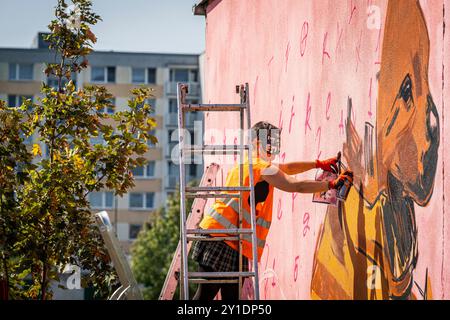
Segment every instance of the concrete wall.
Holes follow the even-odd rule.
[[[344,151],[345,161],[358,177],[345,205],[340,209],[313,203],[311,195],[292,194],[275,191],[273,221],[260,266],[261,298],[266,299],[385,299],[391,298],[450,299],[450,238],[446,179],[449,174],[445,166],[445,159],[450,156],[450,151],[445,142],[448,129],[445,121],[446,105],[450,94],[448,65],[450,48],[448,31],[444,32],[444,19],[448,26],[450,1],[381,0],[311,1],[303,0],[267,1],[216,0],[210,2],[207,10],[205,90],[205,102],[237,102],[234,85],[249,82],[253,123],[264,119],[282,127],[282,151],[276,162],[323,159]],[[206,129],[217,129],[205,135],[208,140],[233,144],[235,137],[224,130],[238,124],[237,116],[211,113],[206,116]],[[314,179],[315,171],[296,176],[301,179]],[[208,158],[221,163],[223,157]]]

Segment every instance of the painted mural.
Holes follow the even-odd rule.
[[[446,0],[384,0],[256,1],[216,0],[209,3],[207,14],[205,65],[205,102],[235,102],[234,85],[246,82],[250,84],[253,123],[262,120],[270,121],[282,129],[281,153],[275,161],[282,162],[321,159],[333,156],[342,151],[345,165],[355,172],[355,184],[346,202],[337,207],[312,202],[311,195],[293,194],[275,191],[272,224],[260,265],[260,289],[262,299],[449,299],[450,271],[448,264],[450,234],[446,214],[446,175],[444,162],[450,155],[445,143],[445,99],[450,91],[447,84],[449,39],[445,29],[445,22],[449,23],[446,9],[450,2]],[[236,115],[216,115],[210,112],[206,117],[206,141],[232,145],[238,138],[229,129],[238,119]],[[205,162],[225,162],[222,156],[210,156]],[[251,298],[251,282],[247,282],[244,290],[246,298]],[[314,179],[315,172],[297,175],[299,179]],[[230,166],[223,165],[222,177]]]
[[[439,116],[429,89],[428,79],[429,39],[426,23],[419,3],[415,1],[390,1],[387,8],[381,63],[375,132],[373,124],[367,123],[363,141],[355,129],[351,119],[352,105],[349,100],[346,127],[346,141],[343,147],[345,159],[358,178],[348,200],[338,209],[329,207],[318,241],[312,281],[312,297],[327,299],[402,299],[413,298],[414,272],[418,257],[415,205],[426,206],[432,197],[438,158],[439,136]],[[431,290],[428,277],[420,291],[423,298],[431,298]],[[398,46],[399,35],[408,40]]]

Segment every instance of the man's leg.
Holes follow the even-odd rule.
[[[217,294],[220,288],[220,284],[214,283],[206,283],[204,284],[199,284],[198,288],[195,295],[194,294],[193,300],[213,300]],[[214,272],[214,270],[213,269],[206,266],[203,266],[199,264],[198,272]]]
[[[222,284],[221,287],[221,292],[222,300],[240,300],[239,292],[238,287],[239,289],[239,284],[237,283],[232,283],[230,284]],[[248,265],[248,261],[246,257],[243,257],[243,271],[247,271],[249,270]],[[240,267],[236,266],[235,266],[234,270],[231,271],[238,271]],[[244,286],[245,278],[242,283],[242,287]]]

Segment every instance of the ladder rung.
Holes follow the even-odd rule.
[[[185,197],[190,198],[239,198],[241,194],[237,193],[218,193],[220,194],[214,193],[201,194],[195,193],[187,193],[186,192]]]
[[[182,148],[182,150],[187,153],[219,153],[237,153],[243,150],[247,150],[249,149],[248,145],[241,146],[237,145],[206,145],[202,147],[195,146]]]
[[[245,228],[247,229],[187,229],[186,232],[188,234],[195,234],[199,235],[204,234],[227,234],[231,235],[240,234],[251,234],[253,233],[252,229],[251,229]]]
[[[189,277],[196,278],[204,277],[205,278],[224,278],[245,277],[251,277],[255,276],[255,272],[250,272],[246,271],[248,272],[189,272],[188,275]]]
[[[234,187],[227,187],[221,186],[219,187],[187,187],[185,188],[186,192],[225,192],[229,191],[233,192],[251,191],[251,188],[247,186],[241,187],[238,186]]]
[[[228,280],[222,279],[190,279],[188,280],[192,283],[200,284],[211,283],[239,283],[239,280],[237,279],[226,279]]]
[[[238,241],[239,239],[240,238],[235,236],[223,237],[215,237],[197,236],[187,236],[187,240],[190,241]]]
[[[182,106],[182,110],[186,112],[201,111],[240,111],[246,108],[246,104],[183,104]]]

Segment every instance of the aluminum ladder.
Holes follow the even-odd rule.
[[[247,134],[247,144],[244,145],[244,117],[247,121],[247,130],[251,129],[249,90],[249,84],[236,86],[236,93],[240,95],[240,104],[186,104],[186,97],[188,93],[188,85],[183,83],[177,83],[178,120],[179,148],[180,182],[180,228],[181,250],[181,278],[180,299],[189,301],[189,283],[239,283],[239,298],[241,298],[243,279],[249,277],[254,277],[254,299],[259,301],[258,258],[256,228],[256,215],[252,153],[251,135]],[[185,145],[185,113],[196,111],[203,112],[240,112],[240,134],[239,145],[206,145],[202,142],[202,146]],[[196,153],[205,154],[226,153],[239,154],[239,186],[227,187],[223,186],[205,187],[186,187],[185,167],[187,154],[191,155]],[[186,221],[186,198],[239,198],[239,224],[238,229],[188,229]],[[200,241],[235,240],[239,242],[239,272],[188,272],[188,241]],[[252,271],[242,271],[243,258],[242,253],[242,234],[251,235],[252,243]],[[250,202],[251,228],[242,228],[243,212],[243,200],[243,192],[250,192]],[[249,186],[244,186],[243,176],[244,168],[244,154],[247,150],[248,162]],[[204,237],[213,234],[226,234],[226,237]],[[238,278],[238,280],[232,279],[213,279],[218,278]]]
[[[181,242],[180,240],[174,255],[168,272],[161,292],[158,300],[172,300],[180,278],[181,258]],[[208,198],[203,198],[199,196],[193,200],[191,211],[187,219],[186,225],[187,229],[193,229],[197,227],[203,216],[203,212]],[[199,186],[211,186],[215,185],[215,180],[217,173],[220,168],[218,164],[212,163],[206,169]],[[189,253],[192,244],[190,241],[187,246],[187,253]]]

